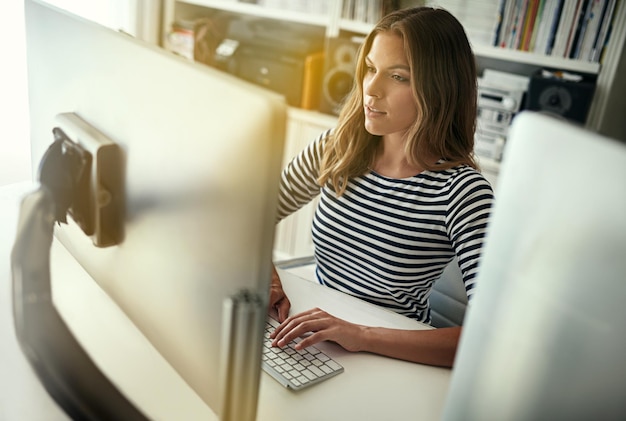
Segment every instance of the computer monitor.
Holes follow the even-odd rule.
[[[179,374],[216,413],[220,413],[224,391],[220,385],[222,347],[228,349],[224,307],[242,292],[257,298],[265,313],[269,289],[277,194],[286,122],[285,98],[210,67],[194,63],[159,48],[34,0],[25,0],[32,161],[36,168],[53,139],[52,129],[60,124],[59,114],[69,113],[117,144],[121,152],[121,177],[123,189],[123,233],[118,244],[99,248],[72,219],[56,228],[54,235],[119,306]],[[258,348],[252,343],[252,359],[244,362],[253,382],[260,377],[261,330],[264,323],[252,323],[245,337],[259,337]],[[241,358],[249,350],[230,350]],[[248,390],[253,401],[258,390]]]
[[[626,314],[626,145],[552,116],[525,111],[516,117],[509,132],[495,195],[496,200],[488,230],[474,298],[467,312],[444,411],[444,420],[619,420],[626,414],[624,395],[626,388],[626,331],[624,327]]]

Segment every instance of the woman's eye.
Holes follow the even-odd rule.
[[[408,79],[400,75],[395,74],[391,76],[393,79],[398,81],[400,82],[404,82],[408,81]]]
[[[366,66],[366,68],[367,72],[374,73],[375,73],[375,70],[373,66],[368,66],[370,65]]]

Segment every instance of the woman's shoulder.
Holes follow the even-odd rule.
[[[308,145],[308,149],[314,149],[318,151],[322,151],[331,140],[334,129],[330,128],[325,130],[321,132],[314,138],[310,141]]]
[[[334,128],[330,128],[321,132],[317,137],[314,142],[319,143],[323,145],[327,144],[331,139],[334,131]]]
[[[478,170],[468,165],[459,165],[454,167],[445,169],[438,171],[428,171],[426,175],[428,177],[439,183],[443,187],[451,189],[455,189],[461,186],[470,186],[474,188],[483,188],[491,191],[492,189],[491,185],[484,175]]]

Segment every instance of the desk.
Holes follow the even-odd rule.
[[[96,363],[116,385],[154,420],[216,420],[215,415],[160,355],[115,304],[82,269],[60,243],[54,241],[52,248],[53,298],[59,312]],[[259,421],[306,420],[325,420],[440,419],[450,379],[451,370],[410,363],[365,353],[350,353],[330,342],[319,346],[344,366],[345,372],[323,383],[295,393],[284,388],[264,372],[261,378],[258,414]],[[67,419],[43,389],[20,350],[13,329],[9,256],[14,240],[20,197],[34,187],[27,183],[0,188],[0,359],[0,421],[54,421]],[[289,271],[280,270],[283,284],[296,312],[317,306],[347,320],[364,324],[411,329],[424,329],[429,327],[306,280]],[[109,338],[121,335],[125,340],[110,343]]]
[[[278,387],[276,382],[267,375],[262,375],[258,420],[407,420],[413,419],[428,420],[440,420],[451,372],[447,369],[416,364],[366,353],[350,353],[333,343],[322,343],[317,346],[344,366],[345,372],[323,383],[297,393]],[[297,312],[317,307],[346,320],[367,325],[409,329],[422,329],[429,328],[415,321],[336,291],[279,270],[285,291],[290,299],[293,310]]]

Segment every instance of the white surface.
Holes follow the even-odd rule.
[[[154,420],[210,420],[216,418],[210,410],[150,344],[121,311],[76,263],[60,244],[55,240],[52,251],[53,296],[58,309],[79,340],[95,361],[118,387],[147,414]],[[264,372],[261,378],[258,420],[335,420],[410,419],[419,415],[420,419],[435,420],[440,418],[450,379],[450,370],[410,363],[364,353],[349,353],[334,344],[326,343],[319,346],[344,366],[345,372],[323,383],[297,393],[287,390]],[[38,382],[18,346],[13,330],[9,257],[14,238],[18,212],[18,198],[32,186],[24,184],[0,189],[0,256],[1,260],[0,329],[1,340],[0,389],[0,421],[66,420],[65,416],[59,411]],[[315,307],[320,307],[340,317],[364,324],[412,329],[428,328],[422,324],[281,271],[284,286],[291,299],[293,312]]]
[[[315,386],[295,393],[279,386],[277,382],[265,373],[262,377],[258,420],[398,420],[411,419],[440,420],[450,377],[450,370],[401,361],[366,353],[349,353],[333,343],[324,343],[317,346],[345,367],[344,373]],[[330,289],[279,270],[284,288],[290,299],[293,312],[319,307],[341,318],[366,325],[414,329],[430,328],[415,321]]]
[[[517,116],[511,129],[501,173],[474,298],[466,316],[452,380],[445,420],[623,420],[626,413],[625,391],[626,387],[626,333],[624,329],[626,286],[626,146],[562,121],[536,113],[525,112]]]
[[[293,267],[286,270],[291,274],[311,282],[317,283],[315,269],[316,271],[316,267],[315,263],[311,263],[300,266]]]
[[[3,57],[0,69],[0,124],[3,132],[0,143],[0,185],[8,185],[19,181],[31,179],[31,171],[28,123],[28,97],[27,93],[23,1],[2,1],[0,5],[0,15],[3,19],[3,23],[0,27],[0,47]]]

